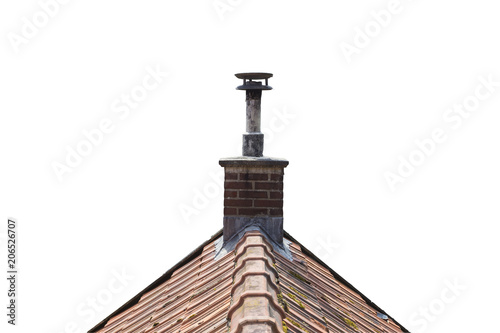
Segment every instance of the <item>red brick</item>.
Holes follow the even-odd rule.
[[[238,215],[257,216],[255,215],[268,215],[268,209],[266,208],[240,208],[238,212]]]
[[[259,189],[276,190],[283,190],[283,183],[279,182],[259,182],[255,183],[255,189]]]
[[[224,210],[224,215],[226,216],[233,215],[237,215],[237,209],[235,208],[229,208],[225,207]]]
[[[257,207],[269,207],[282,208],[283,206],[283,201],[281,200],[255,200],[254,202],[254,206]]]
[[[271,199],[283,199],[283,192],[279,192],[271,191],[269,197]]]
[[[238,194],[238,191],[232,190],[225,190],[224,194],[224,198],[236,198]]]
[[[253,183],[251,182],[242,182],[226,181],[224,184],[224,188],[227,189],[253,189]]]
[[[270,180],[279,181],[283,181],[283,175],[273,174],[270,175]]]
[[[263,198],[268,199],[268,191],[247,191],[241,190],[243,191],[239,191],[239,198]]]
[[[225,179],[228,180],[237,180],[238,178],[238,174],[234,173],[225,173]]]
[[[268,215],[273,216],[283,216],[283,209],[278,209],[279,208],[275,209],[270,209],[270,214]]]
[[[239,179],[242,180],[251,180],[264,181],[268,181],[269,179],[269,175],[267,174],[263,174],[245,173],[240,173],[239,175]]]
[[[244,199],[224,199],[224,206],[227,207],[252,207],[252,200]]]

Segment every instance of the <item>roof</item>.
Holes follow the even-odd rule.
[[[110,333],[135,332],[139,333],[196,332],[279,332],[287,333],[302,332],[376,332],[383,333],[408,332],[406,329],[285,232],[285,236],[293,260],[276,251],[261,231],[254,230],[246,232],[235,247],[220,257],[216,257],[217,251],[216,246],[223,234],[219,232],[145,289],[88,332]]]

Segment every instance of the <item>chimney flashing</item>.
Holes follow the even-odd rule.
[[[215,242],[215,250],[216,254],[214,260],[216,261],[224,257],[228,253],[234,250],[235,246],[246,233],[250,231],[258,231],[263,234],[272,246],[275,251],[292,262],[293,258],[290,248],[291,242],[284,237],[284,231],[281,235],[281,238],[275,234],[269,233],[268,229],[262,223],[266,221],[262,220],[246,221],[249,222],[240,224],[239,229],[237,227],[231,228],[233,229],[230,237],[224,237],[224,234],[228,234],[228,230],[223,230],[223,235]],[[282,218],[281,220],[281,227],[282,225]]]

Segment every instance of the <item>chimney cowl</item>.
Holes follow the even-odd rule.
[[[270,90],[273,88],[268,85],[268,79],[274,75],[270,73],[240,73],[234,75],[238,78],[243,79],[243,85],[238,86],[236,90],[246,90],[246,132],[248,133],[243,134],[243,144],[242,146],[243,156],[259,157],[263,157],[264,141],[264,136],[261,132],[261,98],[263,90]],[[264,85],[261,80],[264,80]]]

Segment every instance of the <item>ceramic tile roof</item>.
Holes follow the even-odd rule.
[[[287,258],[276,251],[260,231],[247,231],[235,248],[216,260],[216,244],[221,236],[220,232],[147,288],[88,332],[108,333],[225,332],[235,333],[264,332],[292,333],[297,332],[365,332],[391,333],[407,331],[389,316],[386,320],[382,319],[386,314],[286,233],[285,237],[290,241],[289,247],[293,260]]]

